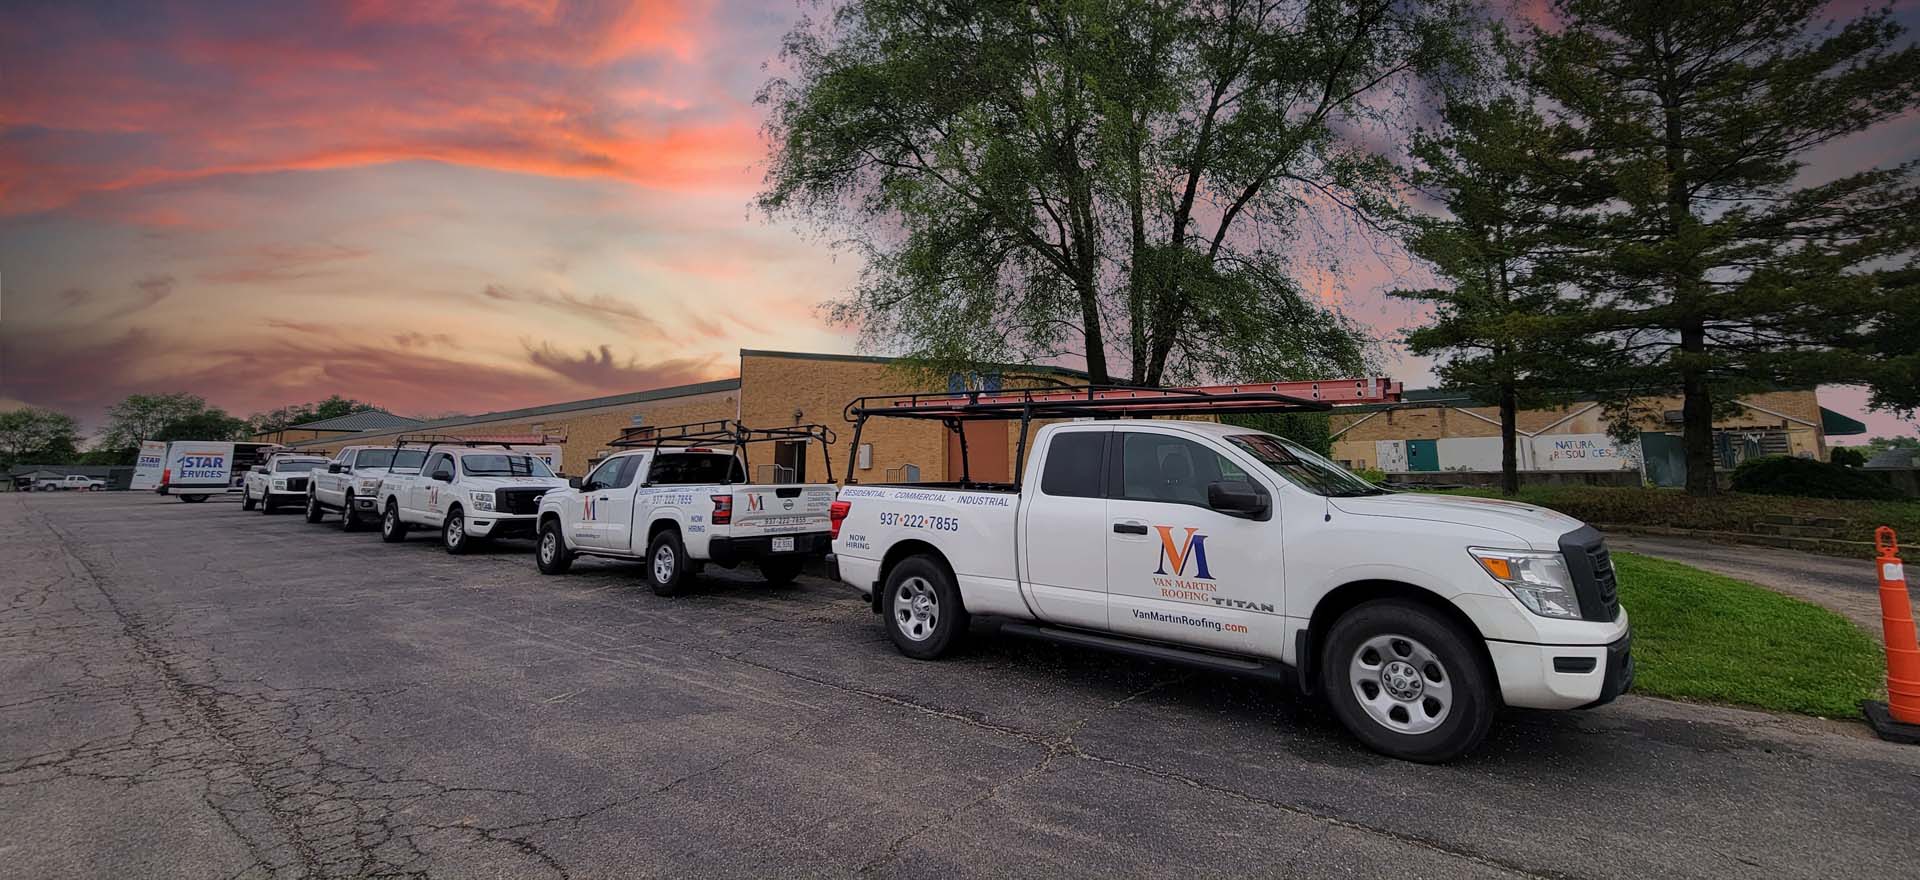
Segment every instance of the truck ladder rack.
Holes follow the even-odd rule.
[[[830,453],[828,447],[838,439],[834,431],[822,424],[802,424],[771,428],[750,428],[738,420],[713,420],[661,427],[636,426],[623,429],[620,436],[606,445],[615,448],[687,449],[710,445],[724,445],[732,447],[744,470],[751,476],[746,450],[748,444],[784,441],[819,442],[827,474],[827,482],[833,482]]]

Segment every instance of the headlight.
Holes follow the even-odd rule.
[[[1564,558],[1560,553],[1515,551],[1478,548],[1470,548],[1469,552],[1488,574],[1508,588],[1519,601],[1532,612],[1541,616],[1565,619],[1579,619],[1581,615],[1576,591]]]
[[[356,484],[356,490],[358,494],[370,494],[376,491],[380,483],[379,478],[368,478],[360,480]]]
[[[286,490],[286,481],[283,479],[275,479],[271,481],[273,490]]]
[[[490,492],[475,491],[470,493],[470,497],[476,509],[489,512],[494,510],[494,494]]]

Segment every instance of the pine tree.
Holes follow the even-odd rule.
[[[1558,30],[1533,32],[1538,57],[1533,79],[1563,121],[1587,138],[1588,182],[1607,198],[1578,218],[1570,281],[1596,298],[1590,327],[1611,337],[1613,350],[1589,372],[1588,384],[1617,398],[1676,393],[1682,396],[1688,491],[1702,495],[1715,491],[1713,419],[1741,394],[1773,388],[1873,378],[1848,350],[1886,302],[1879,273],[1913,258],[1917,243],[1915,164],[1857,171],[1826,182],[1809,182],[1801,175],[1809,152],[1920,107],[1920,49],[1899,47],[1904,34],[1885,9],[1826,25],[1821,0],[1555,0]]]

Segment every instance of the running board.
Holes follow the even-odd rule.
[[[1013,621],[1001,624],[1000,631],[1006,634],[1078,647],[1089,648],[1203,669],[1232,675],[1273,681],[1291,685],[1298,685],[1297,673],[1290,667],[1281,663],[1240,658],[1176,647],[1168,645]]]

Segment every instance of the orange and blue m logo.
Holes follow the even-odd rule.
[[[594,521],[596,517],[595,500],[592,495],[583,496],[583,521]]]
[[[1174,526],[1154,526],[1159,535],[1161,544],[1160,565],[1154,574],[1164,576],[1169,575],[1168,566],[1172,568],[1171,577],[1185,576],[1189,561],[1193,563],[1195,570],[1194,578],[1211,580],[1205,548],[1206,535],[1197,534],[1197,528],[1186,527],[1184,538],[1177,542],[1172,533]]]

